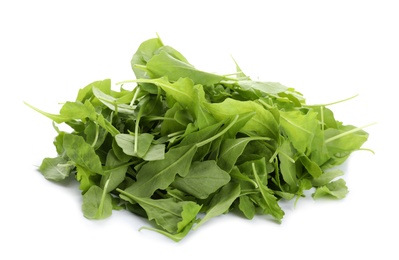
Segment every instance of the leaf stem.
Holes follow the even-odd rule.
[[[134,63],[134,67],[142,70],[147,71],[147,67],[145,65],[135,64]]]
[[[95,147],[96,143],[97,143],[99,135],[99,126],[97,122],[93,122],[95,123],[96,131],[95,137],[91,146],[94,147]]]
[[[340,103],[353,99],[358,96],[360,95],[358,94],[357,94],[353,96],[345,99],[329,103],[324,104],[320,104],[306,105],[304,106],[311,107],[324,106],[328,106]]]
[[[112,171],[117,170],[124,167],[129,166],[136,163],[137,162],[132,161],[132,162],[125,163],[117,166],[113,168],[109,169],[103,171],[104,174],[108,173]]]
[[[360,127],[358,127],[342,133],[335,136],[329,138],[325,140],[325,143],[328,143],[335,140],[347,135],[351,134],[364,129],[365,128],[375,124],[377,123],[373,123]]]
[[[110,179],[107,179],[107,180],[104,186],[103,192],[101,197],[100,204],[98,209],[98,213],[101,215],[102,215],[104,204],[105,198],[107,194],[107,189]]]
[[[140,87],[138,85],[135,89],[135,92],[132,100],[130,104],[130,106],[133,106],[135,102],[140,91]]]

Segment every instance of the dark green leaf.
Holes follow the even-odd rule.
[[[199,162],[195,162],[192,164],[188,173],[185,177],[181,177],[177,176],[175,180],[171,185],[196,197],[200,199],[204,199],[229,182],[230,178],[229,174],[218,167],[215,161],[208,160],[208,161]]]
[[[174,180],[176,175],[178,174],[183,177],[188,174],[192,159],[196,151],[196,146],[184,146],[176,148],[172,148],[165,154],[165,158],[162,160],[148,162],[141,168],[137,174],[137,181],[125,191],[140,197],[149,197],[158,189],[166,189]]]
[[[82,166],[91,171],[99,174],[103,173],[102,165],[100,160],[93,147],[86,143],[83,137],[77,135],[71,134],[65,134],[63,140],[63,145],[66,153],[71,160],[75,163]]]
[[[227,212],[232,204],[238,197],[240,193],[240,187],[239,185],[235,183],[229,182],[229,183],[222,187],[218,193],[214,196],[209,205],[209,209],[207,211],[205,215],[201,220],[195,227],[194,225],[194,229],[196,229],[212,218],[223,214]]]

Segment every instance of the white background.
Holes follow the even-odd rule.
[[[136,259],[140,257],[171,259],[249,259],[254,257],[265,259],[399,259],[398,168],[398,133],[397,98],[399,63],[399,8],[391,1],[178,1],[16,1],[0,1],[0,73],[1,103],[0,236],[0,259]],[[80,211],[81,195],[75,183],[56,184],[45,180],[36,169],[44,157],[56,156],[52,141],[56,134],[49,120],[22,104],[26,101],[49,112],[58,113],[59,102],[74,100],[78,90],[93,81],[108,78],[115,82],[134,78],[130,65],[131,56],[142,41],[155,37],[157,32],[165,43],[181,51],[196,68],[225,74],[235,70],[230,54],[238,61],[244,71],[254,79],[279,82],[303,93],[310,104],[331,102],[359,94],[356,99],[330,107],[339,121],[360,126],[378,122],[368,128],[371,137],[364,147],[373,149],[375,153],[360,151],[354,153],[343,167],[350,194],[342,201],[301,199],[295,208],[291,202],[282,204],[286,214],[281,225],[261,216],[250,221],[230,213],[213,219],[178,243],[150,231],[137,231],[147,222],[127,212],[116,212],[107,220],[95,221],[85,219]]]

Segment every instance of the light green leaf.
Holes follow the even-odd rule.
[[[39,168],[39,170],[47,180],[59,181],[63,180],[68,177],[70,173],[73,169],[76,166],[63,158],[58,156],[59,157],[51,158],[47,158],[43,159],[42,163]]]
[[[205,103],[204,105],[213,116],[218,120],[223,120],[237,115],[255,112],[256,114],[250,118],[246,124],[242,127],[241,131],[255,132],[260,136],[274,138],[272,139],[277,139],[278,135],[278,126],[276,121],[273,115],[261,105],[253,101],[241,101],[228,98],[220,103]]]
[[[346,197],[347,193],[349,192],[345,182],[342,178],[337,180],[329,183],[323,186],[317,188],[315,192],[312,195],[314,199],[317,199],[323,197],[330,197],[338,199],[342,199],[342,198]]]
[[[325,185],[332,181],[334,179],[343,175],[344,175],[344,172],[342,170],[338,169],[333,169],[326,172],[325,172],[317,178],[314,178],[312,181],[312,185],[316,187]]]
[[[310,150],[314,135],[315,131],[319,124],[316,118],[317,117],[317,113],[309,111],[306,115],[299,111],[287,111],[289,112],[280,111],[280,122],[283,129],[292,143],[292,144],[296,149],[299,153],[306,153],[309,148]]]
[[[93,86],[93,93],[98,100],[99,100],[106,106],[110,109],[116,112],[118,112],[126,114],[134,114],[135,112],[135,106],[130,106],[129,104],[125,104],[121,103],[119,99],[107,94],[106,94],[97,88]],[[133,96],[130,97],[133,98]]]
[[[305,168],[306,168],[307,172],[315,178],[317,178],[321,176],[323,172],[319,166],[313,161],[309,159],[306,155],[303,155],[299,157],[300,161]]]

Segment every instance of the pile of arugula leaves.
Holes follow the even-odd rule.
[[[339,167],[354,151],[359,150],[369,136],[362,128],[344,124],[336,120],[332,111],[325,105],[307,105],[301,93],[274,82],[253,81],[243,73],[236,63],[238,72],[225,76],[198,70],[188,62],[184,56],[172,47],[164,45],[159,37],[142,42],[130,62],[136,79],[118,83],[120,90],[113,90],[109,79],[96,81],[79,90],[75,101],[68,101],[63,104],[58,114],[51,114],[25,104],[54,121],[53,125],[58,134],[54,141],[57,157],[44,159],[39,169],[46,179],[60,182],[72,175],[79,183],[83,198],[82,209],[84,216],[90,219],[101,219],[109,217],[113,210],[125,209],[149,219],[153,226],[144,228],[159,232],[176,241],[183,239],[189,231],[196,229],[212,218],[233,210],[251,220],[257,214],[269,214],[278,221],[283,220],[284,212],[279,204],[280,200],[297,199],[304,196],[305,191],[314,189],[313,198],[327,196],[340,199],[345,197],[348,190]],[[71,132],[61,131],[58,126],[61,122],[69,125]],[[123,87],[129,84],[134,84],[133,91]]]

